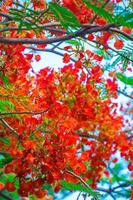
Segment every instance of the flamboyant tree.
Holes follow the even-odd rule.
[[[132,112],[133,114],[132,103],[133,95],[132,91],[133,83],[132,69],[133,63],[133,38],[132,34],[133,22],[133,3],[129,0],[54,0],[48,3],[44,0],[2,0],[0,7],[0,127],[0,199],[28,199],[54,199],[48,194],[49,190],[58,192],[63,188],[73,191],[77,190],[83,193],[83,199],[90,197],[94,199],[108,199],[108,195],[113,199],[122,198],[129,199],[133,199],[132,187],[133,167]],[[63,64],[58,70],[51,66],[42,68],[36,73],[32,64],[34,62],[37,67],[39,60],[44,66],[45,52],[49,52],[51,59],[53,54],[61,57]],[[125,104],[120,102],[119,97],[119,93],[129,99]],[[125,172],[121,172],[122,168],[129,175],[124,175]]]

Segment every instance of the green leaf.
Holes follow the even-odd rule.
[[[7,100],[0,100],[0,112],[7,112],[14,109],[15,105],[11,102]]]
[[[97,5],[91,4],[89,0],[83,0],[83,1],[88,7],[89,8],[91,9],[100,16],[107,20],[107,21],[111,23],[115,22],[115,18],[111,17],[114,16],[102,8],[95,6]]]
[[[89,186],[87,187],[83,186],[79,184],[68,182],[64,180],[61,180],[60,182],[63,188],[67,189],[68,190],[79,191],[87,193],[92,196],[96,198],[100,197],[102,195],[98,194],[100,193],[94,190],[90,187]]]
[[[8,154],[5,152],[0,152],[0,168],[1,168],[5,165],[9,163],[13,160],[13,157]]]
[[[130,27],[128,28],[133,28],[133,22],[131,22],[131,19],[133,14],[130,13],[130,15],[126,15],[125,17],[122,17],[118,15],[118,16],[112,14],[105,10],[104,8],[98,7],[94,4],[91,4],[89,0],[83,0],[83,1],[88,7],[88,8],[92,9],[95,13],[102,17],[106,20],[111,23],[119,24],[123,26]]]
[[[80,24],[78,20],[74,14],[69,10],[67,8],[63,7],[56,3],[50,3],[49,6],[50,11],[52,12],[57,19],[62,25],[64,28],[68,29],[70,27],[74,27],[72,28],[79,27],[80,27]]]
[[[7,182],[13,182],[15,178],[15,174],[11,173],[9,174],[3,174],[0,176],[1,182],[5,184]]]
[[[28,195],[29,200],[36,200],[36,196],[34,195]]]
[[[10,140],[11,139],[7,138],[0,137],[0,141],[10,146]]]
[[[122,82],[128,85],[129,85],[133,86],[133,77],[128,77],[123,74],[119,72],[117,73],[116,74],[117,79],[118,79]]]
[[[67,40],[66,42],[69,44],[76,46],[80,47],[78,46],[80,46],[80,42],[77,40]]]
[[[123,68],[122,66],[123,70],[127,70],[126,69],[128,65],[129,60],[126,58],[125,57],[123,64]],[[129,57],[130,57],[130,56],[129,55]]]
[[[127,14],[122,18],[126,21],[133,21],[133,13],[129,13]]]
[[[9,84],[9,82],[8,77],[4,76],[3,73],[0,72],[0,78],[3,80],[4,84]]]
[[[121,61],[121,56],[119,56],[113,61],[114,62],[110,65],[115,66]]]

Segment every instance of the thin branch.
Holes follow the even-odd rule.
[[[133,135],[132,135],[128,137],[128,141],[129,140],[133,139]]]
[[[118,33],[124,36],[130,40],[133,41],[133,37],[127,34],[120,30],[116,28],[110,28],[110,31],[112,31],[116,33]]]
[[[110,189],[106,189],[98,187],[97,190],[103,192],[111,193],[118,189],[122,187],[130,187],[131,185],[131,183],[123,183],[118,185],[114,187],[113,187]]]
[[[50,107],[42,111],[35,112],[33,111],[29,112],[31,111],[17,112],[12,112],[4,113],[0,113],[0,116],[9,115],[16,115],[14,114],[22,115],[26,114],[33,115],[37,115],[46,113],[49,109],[53,107],[53,105],[50,106]]]
[[[94,43],[102,46],[113,51],[119,55],[120,56],[127,59],[132,62],[133,62],[133,60],[123,54],[119,53],[120,52],[116,50],[109,46],[98,41],[92,40],[93,41],[90,41]]]
[[[14,3],[15,5],[27,10],[28,10],[34,13],[34,11],[32,9],[28,8],[21,4],[17,1],[15,1],[17,2],[13,1],[13,5]]]
[[[76,200],[80,200],[79,199],[81,195],[81,192],[79,192],[79,193]]]
[[[43,25],[39,25],[41,26],[32,26],[30,29],[26,27],[22,27],[21,30],[21,31],[26,30],[32,30],[39,29],[48,31],[57,32],[61,33],[66,34],[66,31],[65,31],[61,29],[54,28],[50,28],[50,27],[46,25],[47,26]],[[13,31],[18,31],[19,30],[20,32],[19,27],[6,27],[1,29],[0,28],[0,32]]]
[[[54,45],[53,44],[52,50],[53,50],[59,47],[62,43],[62,41],[58,43]]]
[[[129,99],[133,99],[133,97],[127,94],[120,90],[117,90],[117,92],[125,96],[126,97],[131,98]]]
[[[110,195],[110,190],[108,189],[98,187],[97,190],[102,192],[109,193]]]
[[[19,137],[19,134],[7,123],[4,119],[0,119],[0,120],[4,126],[5,127],[9,129],[14,135],[15,137]]]
[[[48,30],[48,28],[51,28],[52,26],[52,28],[57,26],[58,27],[62,25],[58,22],[50,22],[48,23],[44,23],[46,24],[36,26],[32,26],[33,31],[35,29],[43,29]],[[19,27],[13,27],[10,26],[0,29],[0,32],[10,31],[19,30]],[[99,26],[97,25],[91,25],[87,23],[81,25],[82,28],[86,27],[89,28],[94,28]],[[30,29],[26,27],[22,27],[21,30],[28,30]],[[0,14],[1,15],[5,15],[7,18],[8,14],[2,13],[1,13]],[[63,33],[66,33],[65,31],[63,32],[63,29],[62,31]],[[9,15],[10,18],[13,16]],[[57,32],[57,29],[56,30]]]
[[[87,134],[81,133],[77,133],[80,137],[91,138],[89,139],[94,139],[98,140],[98,136],[94,135]]]
[[[77,179],[85,186],[90,189],[91,189],[89,185],[79,176],[73,172],[68,170],[64,171],[71,175]]]
[[[128,183],[124,183],[120,184],[119,185],[112,188],[111,191],[112,193],[115,189],[116,190],[122,187],[129,187],[133,184],[126,182]]]
[[[107,0],[101,7],[101,8],[105,8],[106,6],[110,1],[111,0]],[[99,15],[96,14],[92,19],[90,23],[93,23],[97,17]]]
[[[102,26],[91,28],[82,28],[74,33],[69,34],[64,36],[48,38],[49,39],[38,39],[22,38],[8,38],[0,37],[0,43],[8,44],[12,45],[10,44],[50,44],[62,41],[64,41],[77,37],[82,37],[87,34],[90,33],[98,32],[101,31],[105,31],[109,30],[109,28],[114,26],[114,24],[108,24],[104,26]]]
[[[0,16],[5,17],[11,20],[13,18],[12,15],[6,13],[0,12]]]
[[[1,190],[0,192],[0,196],[5,199],[8,200],[15,200],[9,196],[5,195]]]

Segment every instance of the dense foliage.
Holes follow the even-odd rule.
[[[132,73],[133,67],[133,36],[132,32],[133,24],[133,1],[123,0],[62,0],[60,1],[54,0],[48,3],[44,0],[2,0],[0,10],[0,130],[0,198],[3,199],[38,199],[49,200],[54,198],[48,193],[52,191],[58,193],[63,188],[72,191],[80,191],[83,195],[84,199],[90,196],[93,199],[117,199],[122,198],[129,199],[133,198],[132,188],[133,166],[133,141],[132,132],[133,128],[132,119],[133,109],[132,105],[133,95],[133,78]],[[51,58],[54,53],[62,59],[63,65],[57,69],[52,66],[48,67],[45,66],[36,72],[33,66],[33,61],[36,66],[45,60],[45,52],[49,53]],[[127,103],[120,102],[119,97],[120,94],[127,98]]]

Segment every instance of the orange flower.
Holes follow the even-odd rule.
[[[124,45],[123,41],[121,40],[116,40],[114,44],[114,47],[117,49],[122,49]]]

